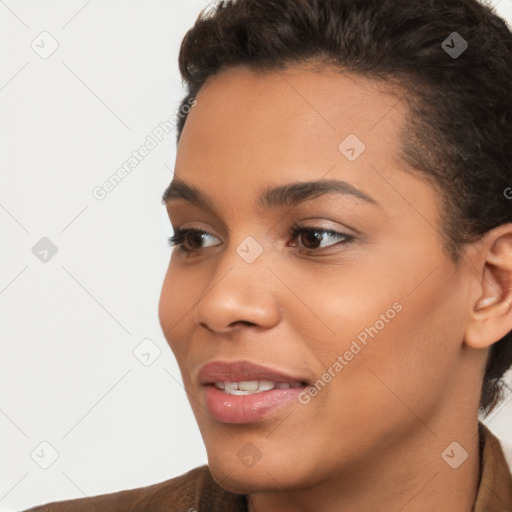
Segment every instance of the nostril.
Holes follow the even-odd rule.
[[[205,329],[213,333],[217,333],[218,334],[222,333],[227,334],[234,330],[239,329],[243,327],[251,327],[256,328],[260,326],[257,323],[244,320],[235,320],[228,324],[223,323],[215,324],[211,322],[205,321],[200,321],[196,324],[201,328]]]
[[[230,327],[233,327],[239,324],[246,326],[255,326],[256,324],[252,322],[240,320],[241,321],[236,321],[229,324]]]

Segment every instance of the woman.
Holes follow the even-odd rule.
[[[201,16],[183,41],[179,66],[190,91],[181,105],[188,108],[180,123],[175,175],[163,198],[174,230],[172,256],[162,290],[159,314],[163,331],[179,363],[184,383],[208,453],[208,465],[151,487],[49,505],[32,510],[231,511],[268,512],[317,511],[492,512],[512,510],[512,480],[498,441],[478,420],[478,412],[488,413],[501,401],[502,376],[512,363],[512,36],[503,21],[475,0],[242,0],[222,2]]]

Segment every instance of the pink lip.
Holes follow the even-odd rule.
[[[206,406],[211,416],[222,423],[243,424],[253,423],[297,400],[299,395],[304,389],[305,379],[293,376],[258,365],[246,362],[240,362],[228,363],[220,361],[213,361],[204,365],[199,372],[199,382],[204,386],[205,400]],[[284,389],[275,389],[249,395],[230,395],[217,388],[213,383],[217,381],[232,382],[238,382],[246,380],[267,380],[278,383],[286,383],[297,386]]]
[[[213,383],[217,381],[237,382],[251,380],[266,380],[274,382],[292,383],[305,383],[305,378],[291,376],[281,372],[262,366],[244,361],[240,361],[231,363],[220,361],[212,361],[202,366],[199,373],[199,382],[204,385]]]

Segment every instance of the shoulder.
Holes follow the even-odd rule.
[[[244,500],[243,496],[232,494],[220,487],[213,479],[207,465],[193,469],[180,476],[153,485],[96,496],[72,500],[53,502],[27,510],[26,512],[145,512],[200,512],[200,510],[213,510],[234,511],[244,510],[237,507]],[[204,508],[206,503],[214,505],[215,508]]]

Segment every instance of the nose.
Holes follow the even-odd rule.
[[[221,334],[226,334],[240,328],[247,327],[271,328],[279,322],[279,310],[277,304],[277,289],[279,282],[266,265],[263,258],[249,264],[242,260],[233,249],[232,254],[222,256],[211,277],[202,297],[197,304],[194,310],[194,321],[199,327]]]

